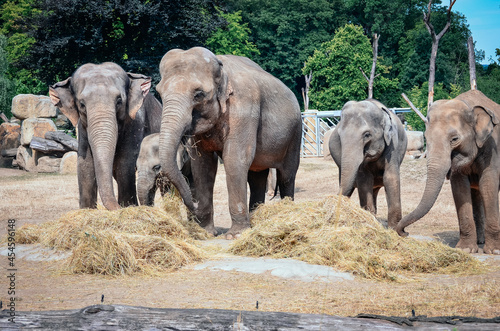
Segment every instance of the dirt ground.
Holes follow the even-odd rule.
[[[60,274],[58,261],[31,261],[24,259],[16,259],[16,294],[18,311],[74,309],[100,303],[104,294],[104,303],[167,308],[204,308],[246,310],[255,310],[258,301],[258,310],[306,313],[322,313],[341,316],[353,316],[359,313],[369,313],[387,315],[410,316],[413,309],[417,315],[439,316],[452,315],[491,317],[500,315],[500,259],[483,254],[474,254],[486,261],[491,268],[483,274],[474,276],[439,275],[432,274],[408,283],[394,283],[371,281],[359,278],[334,282],[317,281],[309,282],[272,276],[269,272],[262,274],[252,274],[234,271],[195,270],[193,266],[159,276],[111,276]],[[5,236],[8,219],[16,219],[16,228],[26,223],[39,223],[58,218],[67,212],[78,208],[78,188],[76,175],[35,174],[13,169],[0,169],[0,214],[1,224],[0,235]],[[296,201],[320,199],[338,192],[338,171],[332,160],[320,158],[304,158],[301,162],[296,182]],[[447,180],[437,201],[427,216],[406,229],[412,235],[437,237],[454,247],[458,240],[458,224],[451,194],[450,185]],[[402,194],[403,216],[414,209],[420,200],[426,177],[426,160],[407,160],[402,165]],[[222,228],[229,228],[230,221],[227,204],[224,169],[220,165],[215,190],[215,225]],[[383,222],[386,218],[387,211],[384,194],[382,190],[378,201],[379,209],[377,217]],[[0,300],[7,302],[8,279],[2,275],[0,282]],[[7,262],[6,256],[0,256],[0,264],[6,274]]]

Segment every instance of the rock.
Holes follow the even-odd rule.
[[[53,156],[43,156],[38,159],[38,164],[36,167],[36,171],[42,173],[48,173],[59,172],[60,167],[61,159]]]
[[[12,103],[12,114],[17,118],[22,120],[30,118],[36,118],[40,117],[45,118],[51,118],[57,116],[57,108],[51,103],[50,97],[46,96],[42,96],[29,94],[19,94],[13,98]]]
[[[12,123],[4,123],[0,125],[0,150],[4,150],[9,149],[16,148],[20,146],[20,137],[21,129],[20,125]]]
[[[21,145],[18,149],[16,159],[16,163],[19,168],[28,171],[35,171],[36,169],[36,165],[35,160],[36,156],[36,152],[31,149],[31,148]]]
[[[74,127],[66,116],[62,114],[58,114],[56,119],[55,121],[56,127],[60,130],[72,130]]]
[[[423,132],[419,131],[406,131],[407,136],[408,140],[407,151],[423,151],[424,147],[424,136]]]
[[[329,140],[334,130],[334,127],[326,132],[325,133],[323,137],[323,151],[324,159],[332,159],[330,152],[329,145]]]
[[[59,170],[60,174],[77,173],[77,158],[78,160],[77,152],[71,151],[72,152],[68,152],[62,157]]]
[[[22,121],[21,132],[21,141],[20,141],[22,145],[29,145],[31,141],[34,136],[38,137],[43,138],[45,137],[45,133],[49,131],[56,131],[57,129],[53,121],[49,119],[39,118],[30,118]]]

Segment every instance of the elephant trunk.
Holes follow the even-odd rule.
[[[451,161],[450,154],[445,152],[450,150],[443,147],[439,153],[439,155],[433,155],[432,151],[428,149],[429,157],[427,164],[427,177],[426,184],[423,195],[420,202],[414,211],[404,217],[398,224],[396,228],[397,232],[402,236],[406,236],[407,234],[404,229],[424,216],[428,213],[436,201],[451,165]]]
[[[340,193],[345,196],[350,197],[354,190],[356,182],[358,171],[363,162],[363,146],[358,148],[355,146],[343,144],[342,147],[341,168],[341,172],[340,176],[341,180],[340,185]]]
[[[109,210],[115,210],[120,208],[114,193],[112,176],[113,172],[113,165],[118,134],[118,128],[115,108],[98,105],[94,107],[94,116],[88,118],[88,130],[89,142],[92,152],[98,189],[104,207]]]
[[[148,174],[144,174],[139,172],[137,176],[137,191],[138,199],[141,205],[150,206],[154,206],[154,199],[156,191],[156,179],[154,175],[152,179]]]
[[[172,94],[163,100],[163,109],[159,147],[159,153],[161,164],[161,168],[171,182],[178,190],[185,204],[192,213],[196,210],[196,206],[193,200],[190,189],[184,177],[179,169],[177,161],[177,152],[183,136],[190,127],[192,120],[192,106],[190,100],[186,97],[176,94]]]

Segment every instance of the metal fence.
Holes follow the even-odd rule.
[[[324,136],[326,132],[335,127],[340,120],[341,114],[341,110],[327,111],[321,111],[312,110],[302,113],[302,120],[303,124],[302,131],[302,138],[301,157],[314,157],[323,156],[324,148],[328,148],[328,145],[324,143]],[[411,112],[411,108],[390,108],[390,110],[397,114]]]

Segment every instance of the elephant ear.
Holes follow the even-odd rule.
[[[473,111],[475,120],[475,124],[474,128],[476,135],[475,134],[476,145],[480,148],[482,148],[487,139],[491,136],[495,125],[497,125],[499,122],[494,113],[490,109],[480,106],[474,106]]]
[[[76,127],[78,122],[79,118],[78,108],[76,106],[75,99],[71,87],[71,76],[65,80],[57,83],[49,87],[49,95],[52,102],[55,106],[59,108],[66,117],[70,120],[72,124]]]
[[[127,109],[129,116],[133,119],[135,119],[137,113],[141,107],[143,103],[145,96],[149,93],[151,86],[151,78],[140,74],[128,73],[129,81],[129,87],[128,94]]]
[[[393,121],[390,110],[384,106],[381,107],[381,108],[384,114],[384,120],[383,124],[384,134],[384,139],[387,146],[391,145],[391,141],[395,141],[393,142],[396,143],[398,139],[397,135],[398,135],[397,130],[396,123]]]
[[[227,110],[227,101],[229,97],[233,93],[233,89],[228,76],[223,68],[223,64],[218,58],[217,60],[220,68],[219,75],[216,80],[218,87],[217,97],[220,107],[222,113],[225,113]]]

